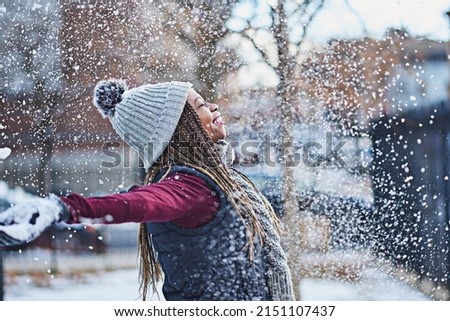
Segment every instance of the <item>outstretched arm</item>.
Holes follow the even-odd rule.
[[[219,198],[206,184],[202,179],[194,175],[182,173],[173,173],[161,182],[132,189],[130,192],[99,197],[83,197],[74,193],[61,199],[71,208],[71,217],[68,223],[77,223],[85,219],[94,219],[105,224],[115,224],[129,222],[166,222],[171,221],[182,227],[193,228],[203,225],[210,221],[218,210]]]
[[[38,198],[30,200],[12,207],[0,214],[0,246],[17,245],[32,241],[50,226],[56,222],[63,221],[69,223],[78,223],[86,219],[95,219],[98,223],[111,224],[116,224],[128,222],[172,222],[184,228],[194,228],[199,227],[211,221],[219,209],[219,198],[207,185],[202,179],[194,175],[182,173],[174,173],[159,183],[135,188],[131,192],[100,197],[83,197],[77,194],[73,194],[61,198],[53,194],[46,198]]]

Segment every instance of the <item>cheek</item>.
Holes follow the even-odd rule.
[[[206,129],[210,128],[211,126],[212,119],[211,118],[208,114],[200,112],[197,112],[197,116],[198,115],[203,126]]]

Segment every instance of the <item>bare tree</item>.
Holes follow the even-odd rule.
[[[298,242],[299,238],[298,223],[299,210],[296,198],[294,175],[292,164],[293,150],[293,125],[297,121],[293,106],[296,99],[296,83],[295,79],[302,46],[307,35],[308,28],[324,4],[325,0],[306,0],[302,1],[278,1],[269,3],[254,1],[254,12],[251,17],[246,19],[244,28],[235,32],[252,44],[260,55],[263,62],[272,69],[278,78],[278,82],[276,90],[277,107],[279,111],[280,125],[279,129],[281,146],[283,146],[284,163],[282,167],[282,194],[284,202],[284,222],[290,229],[285,241],[288,250],[290,267],[292,272],[294,286],[298,296],[299,280],[299,274],[296,261],[299,251]],[[261,19],[256,12],[256,7],[265,6],[270,13],[270,24],[262,26],[257,22]],[[264,34],[264,41],[257,41],[259,32]]]
[[[169,1],[157,1],[146,5],[147,10],[143,10],[136,26],[145,31],[141,34],[135,33],[134,43],[139,44],[139,50],[142,55],[138,58],[143,70],[153,78],[160,80],[171,78],[184,78],[189,75],[188,81],[193,82],[196,89],[203,95],[209,99],[217,98],[217,88],[223,81],[226,75],[236,69],[236,55],[232,48],[228,48],[221,43],[229,33],[225,24],[232,12],[235,1],[220,2],[216,3],[212,1],[183,1],[179,2]]]

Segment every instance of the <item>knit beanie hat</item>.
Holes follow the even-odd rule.
[[[138,152],[147,170],[159,158],[169,143],[176,128],[186,102],[191,83],[174,81],[154,84],[148,84],[128,90],[125,81],[118,79],[111,79],[106,81],[102,81],[97,84],[94,91],[94,104],[105,118],[109,118],[117,134],[129,145]]]

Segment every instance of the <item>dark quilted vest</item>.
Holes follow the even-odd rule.
[[[221,190],[213,180],[192,168],[184,166],[174,166],[170,172],[188,173],[201,177],[220,198],[220,208],[214,219],[209,223],[199,228],[193,229],[181,228],[172,223],[147,223],[147,228],[152,237],[154,247],[158,254],[158,259],[163,269],[165,276],[163,291],[166,300],[270,300],[266,283],[261,251],[259,245],[255,244],[255,258],[252,263],[249,259],[248,252],[245,247],[247,238],[244,223],[240,216],[234,211]],[[160,177],[156,177],[155,181],[159,181]]]

